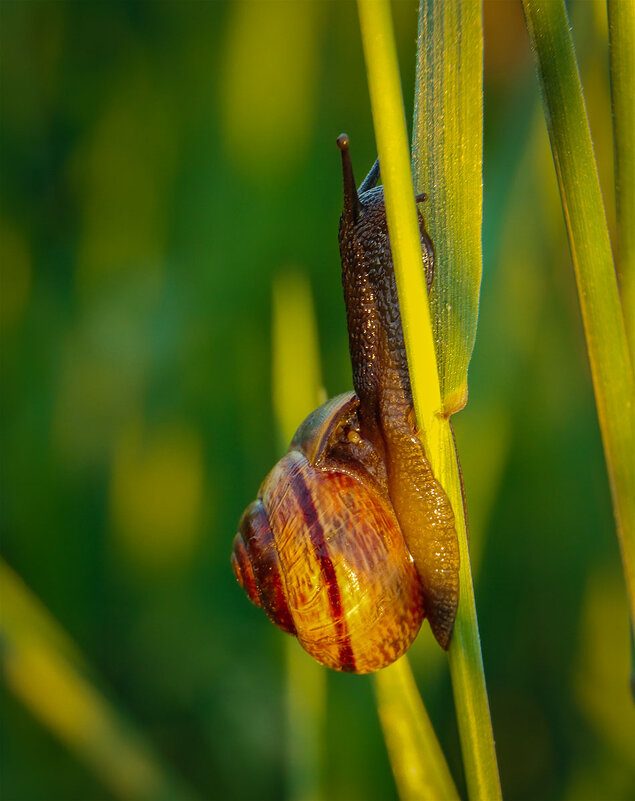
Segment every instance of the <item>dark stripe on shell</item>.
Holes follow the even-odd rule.
[[[293,486],[293,490],[303,514],[314,552],[318,560],[327,588],[329,604],[337,632],[339,643],[339,658],[341,670],[348,672],[355,672],[356,666],[347,625],[343,615],[341,600],[335,569],[329,554],[323,528],[319,520],[312,496],[300,471],[294,469],[290,476]]]
[[[250,560],[245,545],[242,533],[238,532],[234,539],[231,561],[235,575],[239,583],[246,593],[251,602],[257,606],[261,606],[261,602],[257,587],[255,578]]]
[[[279,558],[274,537],[268,517],[261,501],[256,499],[250,506],[241,520],[239,527],[242,534],[261,605],[274,624],[292,635],[297,633],[288,605],[280,572]]]

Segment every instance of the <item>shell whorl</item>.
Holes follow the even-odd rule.
[[[247,509],[240,520],[238,533],[235,538],[232,556],[232,563],[236,577],[252,602],[263,608],[272,621],[281,629],[291,634],[297,633],[288,607],[279,565],[279,561],[275,539],[266,511],[261,500],[257,499]]]
[[[276,465],[260,487],[259,496],[243,516],[234,546],[233,564],[238,578],[251,600],[261,606],[278,626],[296,635],[304,648],[321,663],[338,670],[362,673],[375,671],[393,662],[407,650],[419,630],[424,615],[420,581],[389,502],[372,475],[374,469],[359,464],[359,475],[355,471],[355,461],[348,451],[365,453],[356,436],[349,437],[358,399],[350,393],[327,402],[306,419],[297,432],[289,451]]]

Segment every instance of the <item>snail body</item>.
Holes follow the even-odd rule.
[[[257,498],[242,515],[231,558],[237,579],[255,604],[262,607],[277,626],[296,637],[304,648],[322,664],[341,671],[366,673],[382,669],[406,652],[426,616],[439,645],[448,649],[459,599],[459,553],[452,506],[432,470],[414,422],[413,403],[382,189],[375,186],[379,173],[378,161],[357,192],[346,135],[337,139],[342,155],[344,182],[344,210],[340,221],[339,240],[355,394],[340,395],[317,408],[299,427],[286,454],[262,483]],[[434,250],[419,213],[423,263],[429,291],[433,277]]]
[[[386,492],[384,468],[371,446],[359,436],[358,399],[351,393],[329,400],[302,423],[288,451],[262,483],[257,500],[244,512],[234,543],[232,560],[236,576],[253,603],[264,608],[271,620],[282,629],[297,636],[304,649],[325,666],[346,672],[369,673],[392,663],[408,649],[419,630],[424,615],[420,580]]]
[[[359,400],[360,435],[371,443],[385,465],[389,498],[421,578],[426,616],[439,645],[448,649],[459,599],[459,551],[452,508],[443,488],[434,476],[414,421],[413,402],[382,188],[375,186],[379,171],[378,162],[357,191],[350,158],[348,137],[342,134],[337,140],[342,154],[344,182],[344,210],[340,222],[339,239],[354,388]],[[418,213],[424,268],[429,291],[433,280],[434,252],[422,215]]]

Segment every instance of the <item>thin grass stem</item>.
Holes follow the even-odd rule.
[[[453,438],[449,422],[443,414],[433,331],[423,279],[422,261],[407,140],[406,127],[389,3],[375,0],[358,0],[358,4],[373,116],[385,194],[389,229],[416,415],[433,470],[442,483],[453,505],[461,551],[461,597],[450,654],[450,663],[470,798],[500,799],[500,786],[486,692],[472,585],[459,474]]]
[[[272,303],[272,383],[273,403],[279,436],[280,452],[285,452],[299,423],[322,401],[321,376],[317,329],[309,281],[302,272],[289,270],[277,276],[273,284]],[[286,717],[286,771],[287,793],[290,801],[316,801],[322,797],[323,753],[327,698],[325,669],[302,650],[295,638],[287,637],[285,645],[286,679],[285,713]]]
[[[584,98],[567,13],[563,0],[523,0],[523,6],[541,87],[545,114],[559,186],[577,284],[601,432],[630,604],[631,622],[635,621],[635,445],[633,436],[635,403],[633,373],[620,297]]]
[[[390,7],[386,0],[357,0],[377,146],[386,201],[386,210],[399,297],[401,317],[418,423],[430,445],[442,435],[442,404],[435,348],[422,263],[422,254],[415,202],[405,118]]]
[[[399,795],[402,801],[418,801],[422,799],[442,799],[446,801],[458,801],[458,793],[431,723],[417,688],[407,657],[404,656],[392,665],[374,675],[374,685],[378,711]]]
[[[635,111],[635,3],[622,0],[608,0],[608,14],[610,45],[610,64],[614,138],[617,224],[616,260],[621,289],[621,296],[632,363],[635,355]]]
[[[425,0],[420,2],[413,154],[418,191],[426,191],[430,199],[425,220],[434,244],[437,268],[430,298],[444,404],[447,416],[463,407],[467,397],[467,371],[476,333],[481,275],[483,90],[482,79],[483,37],[481,3]],[[447,422],[438,446],[438,458],[431,452],[431,460],[454,509],[460,549],[460,600],[449,656],[456,710],[469,795],[473,799],[498,799],[501,794],[478,629],[460,476],[452,432]]]

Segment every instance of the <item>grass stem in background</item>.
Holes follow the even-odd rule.
[[[610,45],[611,94],[612,98],[614,139],[617,227],[616,258],[618,275],[620,279],[622,303],[632,363],[635,356],[635,50],[635,3],[622,0],[608,0],[608,14]]]
[[[598,414],[630,604],[631,622],[635,621],[635,445],[633,436],[635,403],[633,374],[619,292],[585,104],[567,13],[563,0],[522,0],[542,92],[544,109],[558,180],[578,289]]]
[[[77,648],[62,629],[12,570],[0,559],[0,636],[2,640],[2,663],[4,678],[9,688],[43,726],[66,745],[73,754],[90,769],[115,796],[126,801],[185,801],[194,797],[179,782],[168,775],[149,747],[89,679],[87,666]]]
[[[316,801],[324,797],[322,775],[324,766],[325,734],[327,696],[326,670],[303,650],[295,638],[288,636],[285,640],[286,682],[286,755],[287,759],[286,774],[289,801]]]
[[[323,401],[317,329],[309,281],[299,271],[290,271],[276,277],[273,287],[272,340],[272,386],[274,410],[278,429],[281,454],[285,452],[298,426],[307,415]],[[287,784],[288,796],[291,801],[315,801],[322,797],[323,747],[325,739],[326,697],[326,670],[302,650],[295,638],[286,637],[286,728]]]
[[[461,597],[450,654],[450,663],[468,787],[472,799],[495,799],[500,797],[500,786],[481,655],[462,502],[462,494],[454,442],[449,422],[442,414],[441,398],[433,332],[423,280],[423,271],[402,97],[389,3],[372,0],[358,0],[358,4],[371,102],[385,194],[389,229],[417,421],[424,432],[426,449],[433,469],[448,494],[455,512],[461,555],[460,591]],[[474,153],[480,171],[481,151]],[[471,78],[480,82],[481,71]],[[482,42],[477,35],[476,46],[482,48]],[[443,47],[443,38],[433,45]],[[480,13],[477,19],[480,33]],[[480,204],[474,211],[478,215]]]
[[[421,799],[442,799],[446,801],[458,800],[459,796],[433,728],[418,691],[407,657],[405,656],[388,667],[374,675],[374,685],[378,711],[400,799],[404,801],[417,801]]]

